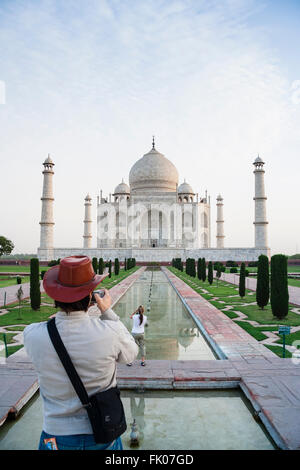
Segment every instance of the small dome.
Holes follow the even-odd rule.
[[[194,195],[195,194],[192,188],[185,180],[178,188],[178,193],[183,194],[190,194]]]
[[[220,194],[217,196],[217,200],[223,200],[222,196]]]
[[[128,185],[122,180],[122,182],[115,188],[114,195],[121,194],[130,194],[130,189]]]
[[[50,157],[50,154],[48,154],[48,156],[45,160],[43,164],[46,165],[50,165],[48,164],[53,165],[54,165],[54,163]]]
[[[91,197],[88,193],[87,196],[85,198],[86,201],[90,201],[91,199]]]
[[[130,171],[129,178],[130,187],[131,191],[142,190],[150,191],[175,192],[178,181],[178,173],[176,168],[170,160],[169,160],[162,154],[155,149],[153,143],[153,148],[134,164]]]
[[[258,157],[255,159],[254,164],[264,164],[263,160],[259,157],[259,154]]]

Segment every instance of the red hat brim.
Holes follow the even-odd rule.
[[[92,280],[85,284],[80,286],[72,287],[67,286],[63,285],[58,281],[59,265],[56,265],[49,269],[45,274],[43,280],[43,286],[46,293],[53,299],[61,302],[70,303],[78,301],[85,297],[94,290],[97,285],[103,281],[103,279],[107,277],[110,273],[106,273],[102,275],[96,274]]]

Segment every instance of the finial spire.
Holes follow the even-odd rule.
[[[155,149],[155,138],[153,134],[152,145],[152,149]]]

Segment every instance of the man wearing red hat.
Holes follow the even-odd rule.
[[[99,309],[99,317],[88,315],[87,311],[90,305],[93,290],[107,275],[95,275],[90,258],[83,256],[74,256],[62,259],[60,264],[49,269],[43,278],[43,285],[46,292],[54,301],[59,310],[55,317],[55,325],[74,366],[89,396],[116,386],[116,362],[127,364],[132,362],[138,354],[138,348],[132,336],[110,307],[111,299],[107,289],[103,298],[95,294],[97,305]],[[49,448],[66,449],[92,449],[123,450],[120,436],[108,444],[96,444],[87,412],[80,401],[50,339],[46,322],[32,323],[24,329],[24,346],[37,371],[43,405],[43,430],[41,435],[39,449],[44,450]]]

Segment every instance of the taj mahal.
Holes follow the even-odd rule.
[[[155,148],[154,137],[151,150],[134,163],[129,173],[129,185],[122,181],[109,196],[104,196],[101,189],[97,197],[97,242],[93,241],[92,232],[93,217],[92,212],[92,197],[88,194],[84,200],[83,243],[81,248],[57,248],[53,246],[54,222],[54,196],[53,191],[54,163],[49,154],[44,163],[43,177],[42,210],[40,225],[40,246],[38,250],[38,259],[45,261],[72,255],[85,255],[106,260],[118,258],[122,260],[126,258],[135,258],[137,262],[169,262],[174,258],[181,258],[185,260],[190,257],[195,258],[203,257],[207,260],[216,261],[255,261],[261,253],[270,256],[267,234],[266,199],[264,181],[264,161],[258,156],[254,162],[254,177],[255,183],[254,198],[254,246],[246,248],[225,248],[225,238],[223,204],[223,199],[220,194],[216,200],[217,213],[215,246],[212,246],[211,233],[211,199],[206,192],[200,196],[185,180],[179,184],[179,174],[173,163]]]

